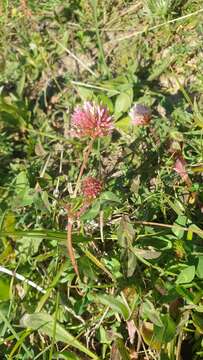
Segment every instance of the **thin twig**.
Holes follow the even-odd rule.
[[[0,272],[4,273],[8,275],[26,283],[32,287],[34,288],[41,293],[45,294],[46,292],[47,291],[32,281],[26,278],[22,275],[14,271],[12,271],[2,266],[0,266]],[[85,323],[84,319],[80,316],[76,315],[72,309],[65,305],[63,305],[65,310],[72,314],[73,316],[79,320],[84,324],[86,324]]]
[[[169,224],[159,223],[147,221],[140,221],[134,220],[134,223],[137,224],[149,226],[161,227],[165,228],[181,230],[187,232],[191,231],[192,232],[200,236],[203,236],[203,230],[195,226],[191,225],[187,228],[177,224]]]
[[[183,227],[177,224],[172,225],[170,224],[159,223],[147,221],[134,221],[135,224],[137,224],[149,226],[154,226],[159,227],[170,228],[170,229],[175,227],[181,230],[188,231],[189,229],[185,227]]]
[[[89,343],[91,338],[92,336],[92,339],[95,334],[96,330],[100,328],[102,324],[102,323],[109,311],[110,307],[111,306],[107,306],[99,320],[93,327],[92,329],[87,329],[86,333],[84,334],[86,338],[87,344],[88,347],[89,345]]]
[[[102,91],[113,92],[116,96],[116,94],[120,94],[120,91],[113,89],[108,88],[101,86],[93,84],[83,83],[85,82],[74,81],[70,81],[71,84],[84,87],[98,90]]]
[[[46,161],[41,171],[40,170],[40,174],[39,177],[42,178],[43,178],[47,168],[48,167],[51,156],[51,152],[48,156]],[[40,190],[40,186],[38,180],[35,187],[35,191],[36,191]]]
[[[175,22],[180,21],[203,12],[203,8],[200,9],[192,13],[182,16],[181,17],[166,21],[166,22],[150,27],[150,28],[139,31],[135,31],[129,34],[119,38],[110,40],[109,42],[111,43],[118,42],[129,39],[138,35],[140,35],[148,31],[152,31],[168,24],[174,23]]]
[[[18,273],[17,273],[14,271],[12,271],[2,266],[0,266],[0,272],[4,273],[16,278],[17,279],[22,281],[26,283],[37,290],[38,291],[44,294],[47,292],[41,287],[37,285],[37,284],[30,280],[26,278],[22,275]]]
[[[181,358],[180,356],[181,352],[181,348],[183,336],[183,331],[181,331],[178,337],[178,340],[176,350],[176,360],[180,360]]]
[[[64,150],[62,147],[60,156],[59,171],[59,177],[58,175],[56,186],[54,190],[53,191],[53,197],[54,195],[57,199],[59,195],[59,189],[60,177],[62,174],[63,158]]]
[[[80,59],[66,47],[60,42],[56,39],[52,37],[53,40],[66,52],[76,61],[85,69],[92,75],[95,77],[97,77],[96,73],[93,71]]]
[[[102,210],[101,209],[99,218],[100,228],[100,235],[102,243],[104,243],[104,233],[103,229],[104,225],[104,211]]]
[[[134,12],[135,10],[139,10],[137,9],[143,4],[140,2],[135,4],[134,4],[127,9],[124,9],[119,15],[119,19],[124,16],[130,13],[130,12]],[[109,25],[116,21],[117,23],[118,19],[118,16],[116,16],[107,23],[106,24],[107,29],[104,29],[104,31],[109,31],[108,26],[109,28]],[[116,31],[115,29],[114,31]]]

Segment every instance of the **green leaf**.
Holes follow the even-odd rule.
[[[131,88],[132,87],[132,83],[130,83],[127,77],[123,75],[120,75],[116,77],[116,78],[108,80],[101,82],[100,81],[100,85],[105,87],[106,88],[110,90],[115,90],[120,93],[121,92],[123,92]]]
[[[16,242],[20,237],[20,239],[25,236],[26,238],[30,237],[32,239],[29,241],[34,241],[36,238],[38,243],[42,241],[40,239],[57,242],[62,246],[65,246],[65,242],[67,237],[67,232],[65,231],[54,231],[42,229],[39,230],[32,230],[26,231],[28,230],[20,231],[21,230],[13,231],[0,231],[0,238],[9,237],[7,236],[14,238]],[[72,238],[74,244],[85,243],[92,241],[92,237],[86,237],[80,234],[74,233],[73,234]],[[9,246],[0,256],[0,260],[8,255],[13,252],[11,247]]]
[[[172,319],[168,314],[164,314],[166,315],[162,315],[161,318],[164,326],[163,341],[165,343],[170,342],[174,337],[176,333],[176,325],[174,321]]]
[[[32,189],[30,189],[29,182],[25,171],[21,171],[16,178],[16,184],[15,182],[16,188],[15,186],[15,191],[17,195],[14,201],[16,206],[27,206],[32,204],[33,200],[34,192],[32,194]]]
[[[26,127],[26,123],[24,118],[26,117],[26,113],[24,109],[19,104],[11,103],[7,102],[3,97],[4,96],[0,96],[0,111],[1,119],[7,126],[16,128],[17,127],[24,131]]]
[[[195,313],[195,311],[192,315],[192,319],[195,326],[200,333],[203,334],[203,315],[199,313]]]
[[[107,344],[110,345],[111,343],[111,338],[109,337],[107,332],[103,326],[101,325],[99,329],[99,342],[103,344]]]
[[[118,114],[125,112],[130,108],[131,104],[131,97],[126,93],[122,93],[118,95],[116,99],[115,106],[115,113]]]
[[[18,80],[17,89],[17,93],[19,96],[23,96],[22,95],[24,89],[26,76],[24,72],[23,72],[21,77],[19,81]]]
[[[173,233],[177,236],[176,237],[180,239],[183,238],[185,232],[183,228],[182,230],[181,227],[185,227],[185,226],[187,222],[187,217],[183,215],[179,215],[176,220],[172,228]],[[179,226],[176,226],[177,225]]]
[[[195,307],[195,311],[202,313],[203,313],[203,305],[199,305]]]
[[[153,328],[153,340],[157,341],[156,342],[160,344],[160,347],[163,343],[164,329],[164,327],[162,327],[154,325]]]
[[[184,209],[183,204],[182,206],[181,202],[176,199],[173,200],[173,203],[170,199],[166,198],[166,201],[169,205],[174,211],[177,215],[183,215]]]
[[[131,252],[131,249],[135,234],[135,231],[128,217],[127,216],[123,216],[122,218],[117,232],[118,242],[122,249],[121,254],[123,269],[127,276],[128,277],[132,276],[134,272],[137,265],[137,260],[136,256],[132,250]]]
[[[117,234],[118,242],[121,247],[126,248],[132,245],[133,239],[134,241],[135,231],[131,223],[130,224],[130,220],[127,216],[123,216],[120,222]]]
[[[128,116],[121,118],[120,120],[116,121],[115,126],[118,130],[123,130],[121,131],[127,132],[129,128],[132,123],[132,121],[130,117]]]
[[[203,117],[200,110],[198,105],[196,99],[194,99],[194,120],[195,124],[201,128],[203,128]]]
[[[55,324],[55,318],[50,315],[46,313],[42,312],[38,313],[28,314],[25,314],[21,320],[21,326],[27,328],[32,328],[30,329],[41,331],[50,337],[54,336],[53,335],[53,331]],[[99,360],[99,358],[92,352],[88,349],[79,341],[59,324],[60,323],[56,323],[55,340],[58,341],[63,342],[75,348],[89,356],[93,359],[95,360]]]
[[[128,319],[130,315],[128,307],[122,302],[114,297],[110,295],[98,295],[97,297],[96,295],[96,300],[97,300],[101,303],[108,306],[116,313],[118,313],[117,312],[123,316],[124,320],[126,320]]]
[[[22,253],[26,254],[27,256],[31,256],[35,254],[38,250],[41,242],[42,242],[43,238],[42,237],[36,238],[38,237],[31,238],[33,237],[29,237],[23,236],[21,239],[17,240],[17,243],[19,243],[19,252]]]
[[[99,214],[100,210],[100,204],[101,206],[99,199],[95,201],[91,208],[86,211],[80,218],[82,220],[90,220],[88,221],[92,220]]]
[[[111,113],[113,113],[114,109],[113,104],[111,100],[108,96],[102,93],[100,94],[99,94],[97,98],[100,103],[102,103],[102,105],[106,106]]]
[[[182,270],[178,276],[176,282],[176,284],[182,284],[189,283],[194,279],[195,273],[195,266],[191,265],[193,266],[189,266]]]
[[[86,257],[88,256],[80,256],[79,260],[78,261],[79,267],[81,270],[81,272],[91,280],[95,280],[96,282],[96,274],[94,272],[94,266],[93,268],[91,261]]]
[[[93,91],[90,89],[84,88],[86,87],[78,86],[77,89],[79,95],[82,99],[84,101],[91,100],[93,97]]]
[[[193,224],[191,224],[189,228],[190,230],[191,231],[196,234],[201,238],[203,239],[203,230],[198,227],[197,225]]]
[[[156,350],[160,350],[162,345],[161,341],[154,336],[154,326],[152,323],[145,321],[144,321],[141,327],[141,334],[146,344],[151,347],[151,348]]]
[[[24,171],[23,171],[19,173],[16,178],[15,182],[16,188],[15,186],[15,191],[18,195],[19,194],[27,188],[29,188],[29,183],[26,172]]]
[[[188,229],[187,236],[187,240],[192,241],[193,237],[193,231],[191,225]]]
[[[122,201],[118,198],[119,197],[112,192],[110,191],[106,191],[102,193],[100,197],[100,201],[104,201],[115,202],[119,203]]]
[[[127,277],[131,277],[133,274],[137,265],[137,259],[135,255],[131,250],[127,250]]]
[[[122,339],[118,337],[116,340],[116,345],[119,352],[121,356],[121,359],[124,360],[130,360],[131,358],[124,343]]]
[[[7,318],[7,316],[9,312],[9,301],[6,302],[4,301],[0,303],[0,313],[4,315],[3,316]],[[0,316],[0,325],[3,321],[3,320]]]
[[[196,274],[198,278],[203,279],[203,256],[199,256],[198,259],[198,265],[196,270]]]
[[[149,249],[151,250],[145,249],[141,249],[136,247],[132,248],[134,249],[134,253],[144,258],[145,259],[154,259],[158,258],[161,254],[161,252],[159,251],[154,250],[156,249]]]
[[[81,249],[84,253],[97,267],[103,271],[111,278],[114,283],[115,279],[113,275],[111,273],[105,266],[102,262],[98,260],[98,258],[91,253],[91,252],[86,249],[86,250]]]
[[[186,301],[187,301],[188,304],[194,304],[194,296],[192,292],[188,289],[183,286],[177,285],[176,288],[177,293]]]
[[[59,360],[57,359],[72,360],[81,360],[81,358],[77,355],[69,351],[65,351],[61,352],[61,350],[59,353],[55,353],[53,357],[53,359]]]
[[[13,231],[15,228],[16,220],[15,215],[11,212],[7,212],[3,220],[3,227],[2,227],[6,232]]]
[[[174,321],[172,320],[168,314],[164,315],[161,316],[161,317],[163,324],[163,326],[162,327],[155,325],[153,327],[152,337],[150,339],[152,342],[160,347],[163,345],[161,344],[166,344],[172,340],[173,340],[176,334],[176,325]]]
[[[12,359],[12,354],[13,350],[17,345],[18,344],[23,348],[28,356],[28,360],[30,358],[32,358],[33,353],[31,354],[30,350],[27,348],[23,341],[23,334],[20,338],[19,333],[16,333],[15,329],[14,329],[9,320],[0,309],[0,318],[5,324],[6,328],[8,328],[10,333],[12,334],[12,338],[15,338],[17,341],[9,355]]]
[[[55,240],[62,241],[66,240],[67,234],[67,232],[63,231],[55,231],[43,229],[38,229],[40,230],[16,230],[10,231],[12,230],[6,231],[0,231],[0,236],[2,237],[7,236],[11,236],[11,237],[15,236],[21,238],[22,236],[38,238],[41,237],[45,239],[51,240]],[[81,242],[85,241],[84,238],[80,236],[74,235],[74,237],[77,239],[75,240]]]
[[[25,189],[19,193],[15,200],[15,206],[19,207],[30,206],[33,202],[34,196],[34,192],[33,195],[29,189]]]
[[[160,327],[162,327],[164,326],[159,313],[158,310],[155,309],[153,304],[148,300],[147,300],[142,304],[141,308],[141,312],[143,317],[144,318],[151,321],[154,324]]]
[[[10,286],[8,282],[3,278],[5,277],[0,276],[0,301],[6,301],[10,299],[9,290],[10,290]]]
[[[50,206],[48,193],[46,191],[42,191],[41,194],[41,198],[45,206],[48,210],[50,213],[51,211],[51,206]]]

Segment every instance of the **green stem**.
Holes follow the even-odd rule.
[[[69,217],[68,219],[67,234],[67,248],[68,254],[70,258],[71,263],[75,272],[78,277],[79,279],[80,277],[79,272],[77,264],[75,257],[75,256],[72,244],[72,233],[73,219]]]
[[[56,301],[55,313],[54,318],[53,335],[52,340],[51,347],[49,355],[49,360],[52,360],[53,358],[54,347],[56,338],[56,329],[58,313],[59,303],[59,292],[57,292]]]
[[[106,74],[109,78],[110,74],[109,69],[106,63],[105,56],[103,48],[99,31],[98,21],[97,16],[97,0],[91,0],[92,7],[93,9],[93,13],[95,25],[95,29],[97,40],[97,42],[100,54],[100,59],[103,66],[104,72],[105,70],[105,76]]]

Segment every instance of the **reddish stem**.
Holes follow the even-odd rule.
[[[72,244],[72,234],[73,218],[69,216],[68,218],[67,233],[67,249],[69,257],[70,257],[71,263],[75,272],[79,279],[80,277],[79,272],[76,260],[74,250]],[[73,196],[75,198],[77,195],[78,190],[80,185],[80,181],[87,164],[89,156],[92,150],[94,139],[91,139],[91,140],[83,156],[83,162],[81,166],[78,178],[76,184]],[[87,207],[86,203],[84,205],[80,210],[77,215],[78,218],[83,212],[84,212]]]
[[[84,151],[83,162],[81,166],[78,178],[76,184],[74,192],[73,197],[76,197],[80,184],[80,181],[87,164],[88,159],[90,154],[92,150],[93,142],[94,144],[94,139],[91,139],[91,140],[85,152]]]

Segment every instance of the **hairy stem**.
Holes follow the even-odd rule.
[[[67,246],[68,254],[70,258],[72,265],[77,276],[80,278],[79,272],[75,256],[74,250],[72,244],[72,234],[73,218],[69,216],[68,218],[67,233]],[[73,196],[75,199],[80,186],[80,183],[82,176],[87,164],[90,153],[91,153],[94,140],[92,138],[88,146],[84,152],[82,165],[81,166],[79,174],[77,180]]]
[[[78,278],[80,278],[79,272],[77,264],[75,257],[74,248],[73,250],[72,241],[72,232],[73,220],[72,218],[68,218],[67,233],[67,249],[69,257],[70,257],[71,263]]]
[[[73,197],[76,197],[77,195],[78,190],[80,186],[80,181],[87,164],[89,156],[92,150],[93,142],[94,144],[94,139],[91,139],[91,140],[85,152],[84,153],[83,158],[83,162],[81,166],[79,174],[77,180],[74,192]]]

